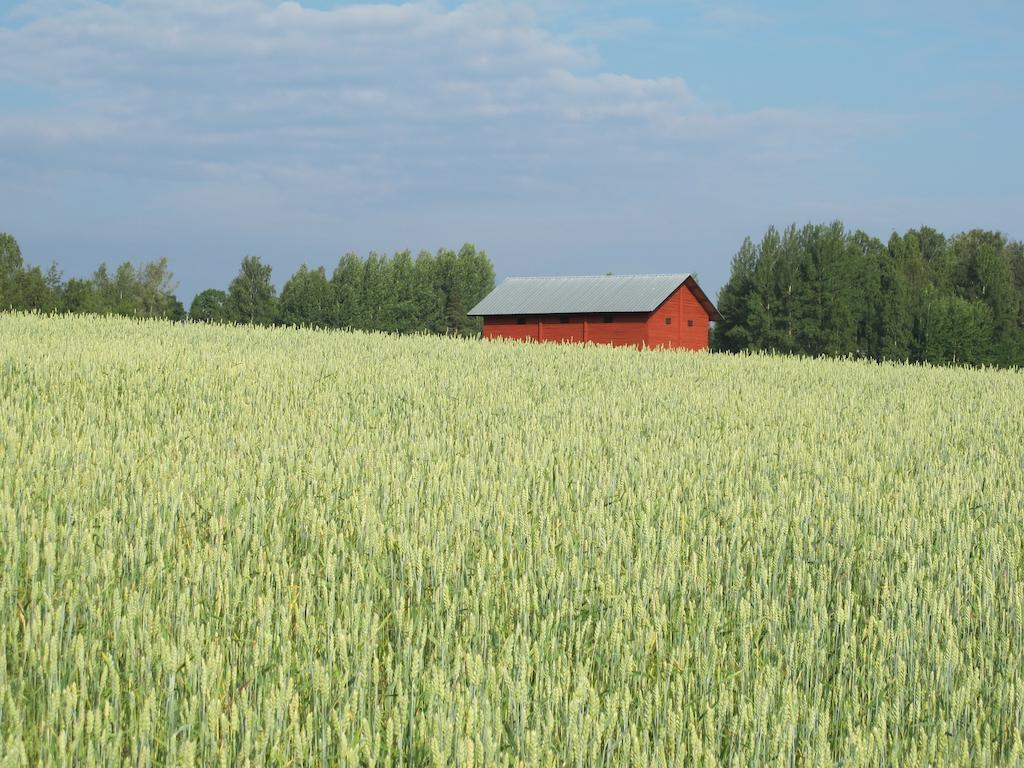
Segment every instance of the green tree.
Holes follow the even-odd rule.
[[[0,308],[17,308],[18,299],[15,286],[16,280],[23,267],[23,260],[19,244],[13,236],[7,233],[0,233]]]
[[[47,285],[56,297],[61,297],[64,286],[62,273],[55,262],[49,266],[44,278]]]
[[[1017,355],[1019,333],[1020,297],[1015,287],[1013,266],[1007,252],[1006,238],[998,233],[973,230],[949,239],[951,277],[954,294],[966,300],[984,303],[991,312],[992,335],[989,356],[992,362],[1002,365],[1012,365]]]
[[[113,279],[109,285],[110,300],[114,313],[124,315],[142,315],[142,302],[138,283],[134,266],[129,262],[124,262],[116,269]]]
[[[23,310],[37,310],[41,312],[51,312],[57,310],[60,304],[60,298],[52,289],[44,273],[37,266],[17,271],[13,277],[12,308]]]
[[[23,260],[20,247],[14,236],[7,233],[0,232],[0,274],[9,274],[23,268]]]
[[[424,250],[417,255],[414,265],[412,278],[413,284],[412,293],[416,322],[415,330],[435,334],[443,333],[445,329],[444,314],[444,296],[440,289],[440,285],[437,274],[437,263],[435,257],[428,251]]]
[[[494,273],[493,266],[483,250],[477,250],[473,244],[465,243],[456,257],[456,275],[461,284],[459,294],[464,309],[462,313],[462,323],[458,331],[465,335],[479,336],[482,331],[482,318],[470,318],[465,314],[489,293],[494,289]]]
[[[878,280],[874,273],[877,265],[871,257],[882,249],[881,243],[861,232],[846,234],[842,222],[836,221],[826,227],[819,227],[815,255],[821,277],[817,320],[822,328],[820,354],[845,356],[863,353],[868,341],[867,330],[862,324],[865,302],[869,300],[868,289]]]
[[[421,319],[417,316],[416,295],[415,266],[410,252],[406,250],[394,254],[389,263],[391,294],[391,299],[388,313],[392,321],[387,330],[403,333],[408,333],[421,330]]]
[[[364,328],[362,295],[363,271],[363,263],[357,254],[349,252],[342,257],[334,271],[330,280],[333,307],[330,317],[330,325],[339,328]]]
[[[755,268],[751,277],[751,284],[747,299],[745,314],[747,325],[747,333],[743,335],[748,339],[748,348],[754,350],[774,349],[775,323],[773,314],[774,292],[770,279],[772,268],[778,257],[781,239],[775,227],[770,227],[756,248]]]
[[[271,267],[262,263],[258,257],[248,256],[243,259],[238,275],[229,284],[227,303],[228,318],[234,322],[261,325],[269,325],[275,323],[277,310],[276,290],[271,282]]]
[[[1016,365],[1024,366],[1024,243],[1016,242],[1008,242],[1006,248],[1006,254],[1013,278],[1014,289],[1017,299],[1018,312],[1015,326],[1016,348],[1013,357]]]
[[[227,322],[229,319],[227,305],[227,295],[224,291],[216,289],[206,289],[195,296],[189,310],[189,316],[192,320],[200,322],[219,323]]]
[[[781,235],[771,227],[760,244],[760,253],[749,310],[752,333],[756,349],[771,350],[790,353],[801,352],[814,355],[814,350],[800,345],[807,342],[807,334],[802,332],[802,316],[813,309],[814,301],[808,282],[807,265],[803,263],[799,232],[794,225],[787,228]]]
[[[60,273],[54,263],[45,274],[39,267],[26,267],[19,244],[12,235],[0,232],[0,309],[31,310],[50,312],[60,308],[62,286]]]
[[[974,365],[992,363],[991,347],[993,323],[991,310],[981,301],[964,299],[958,296],[943,293],[935,287],[928,287],[922,322],[924,333],[923,360],[935,364],[949,363]]]
[[[105,263],[101,263],[93,274],[90,281],[94,298],[94,303],[97,313],[104,314],[115,313],[115,307],[114,294],[108,268]]]
[[[89,281],[70,281],[64,290],[65,294],[62,305],[65,311],[81,311],[116,314],[137,317],[163,318],[177,320],[183,319],[185,314],[183,306],[174,294],[176,286],[166,258],[141,263],[137,268],[130,262],[121,263],[111,278],[106,264],[101,264]]]
[[[327,327],[331,325],[331,317],[333,306],[333,298],[331,285],[327,278],[323,267],[311,270],[304,265],[288,280],[282,290],[279,305],[279,321],[285,325],[319,327]]]
[[[1024,365],[1024,247],[997,233],[973,230],[949,239],[927,226],[890,237],[888,245],[862,232],[845,232],[840,221],[826,225],[789,226],[781,235],[771,227],[757,246],[748,239],[734,258],[729,279],[718,296],[725,318],[714,331],[713,347],[720,350],[762,349],[813,355],[859,355],[873,358],[968,364]]]
[[[61,298],[61,310],[70,313],[92,313],[99,314],[103,312],[102,301],[96,290],[92,280],[71,278],[64,285]]]
[[[494,287],[493,267],[483,251],[479,251],[471,244],[465,244],[457,253],[447,249],[439,249],[435,262],[435,282],[438,291],[443,298],[443,315],[444,332],[465,335],[479,335],[482,325],[478,318],[469,318],[466,313]]]
[[[907,250],[902,239],[894,232],[886,248],[877,255],[877,275],[878,283],[874,302],[866,305],[872,316],[868,320],[875,338],[869,349],[871,357],[878,359],[907,360],[911,358],[911,346],[913,315],[911,299],[912,271]]]
[[[138,314],[145,317],[160,317],[177,320],[183,319],[184,309],[173,293],[178,286],[169,270],[167,258],[163,257],[158,260],[144,263],[135,271],[136,284],[135,288],[136,296],[135,302]]]
[[[723,319],[716,323],[711,338],[711,347],[718,351],[739,351],[753,346],[750,325],[750,309],[751,299],[754,289],[754,276],[758,260],[758,249],[748,236],[732,259],[729,279],[718,294],[718,308]]]
[[[389,295],[389,277],[385,259],[376,252],[371,251],[363,265],[362,294],[361,301],[363,310],[361,328],[368,330],[385,330],[392,321],[388,311],[390,302]]]
[[[457,333],[464,324],[465,312],[469,308],[462,296],[462,284],[459,278],[457,266],[457,255],[454,251],[442,248],[438,250],[435,260],[436,264],[435,273],[436,289],[442,298],[442,323],[440,333]]]

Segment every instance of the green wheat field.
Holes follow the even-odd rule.
[[[8,314],[0,319],[0,765],[71,765],[808,766],[1021,765],[1024,747],[1024,373],[607,348]]]

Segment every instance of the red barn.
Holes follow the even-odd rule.
[[[530,278],[508,278],[467,314],[484,318],[483,337],[560,342],[590,342],[623,346],[674,348],[698,350],[708,348],[709,323],[722,317],[690,274]]]

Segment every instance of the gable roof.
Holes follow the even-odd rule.
[[[712,320],[718,320],[722,317],[689,273],[679,274],[508,278],[466,314],[471,316],[504,315],[652,312],[683,284],[687,283]]]

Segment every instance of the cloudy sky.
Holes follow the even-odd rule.
[[[836,219],[881,237],[925,222],[947,232],[985,226],[1024,239],[1024,4],[997,0],[727,3],[650,0],[364,3],[258,0],[0,1],[0,230],[16,235],[30,263],[59,262],[67,276],[89,274],[98,263],[168,257],[186,304],[201,287],[225,287],[247,253],[271,262],[279,286],[300,263],[333,267],[344,251],[431,249],[471,241],[487,251],[502,275],[696,271],[713,295],[727,276],[729,260],[746,234],[758,236],[767,226]]]

